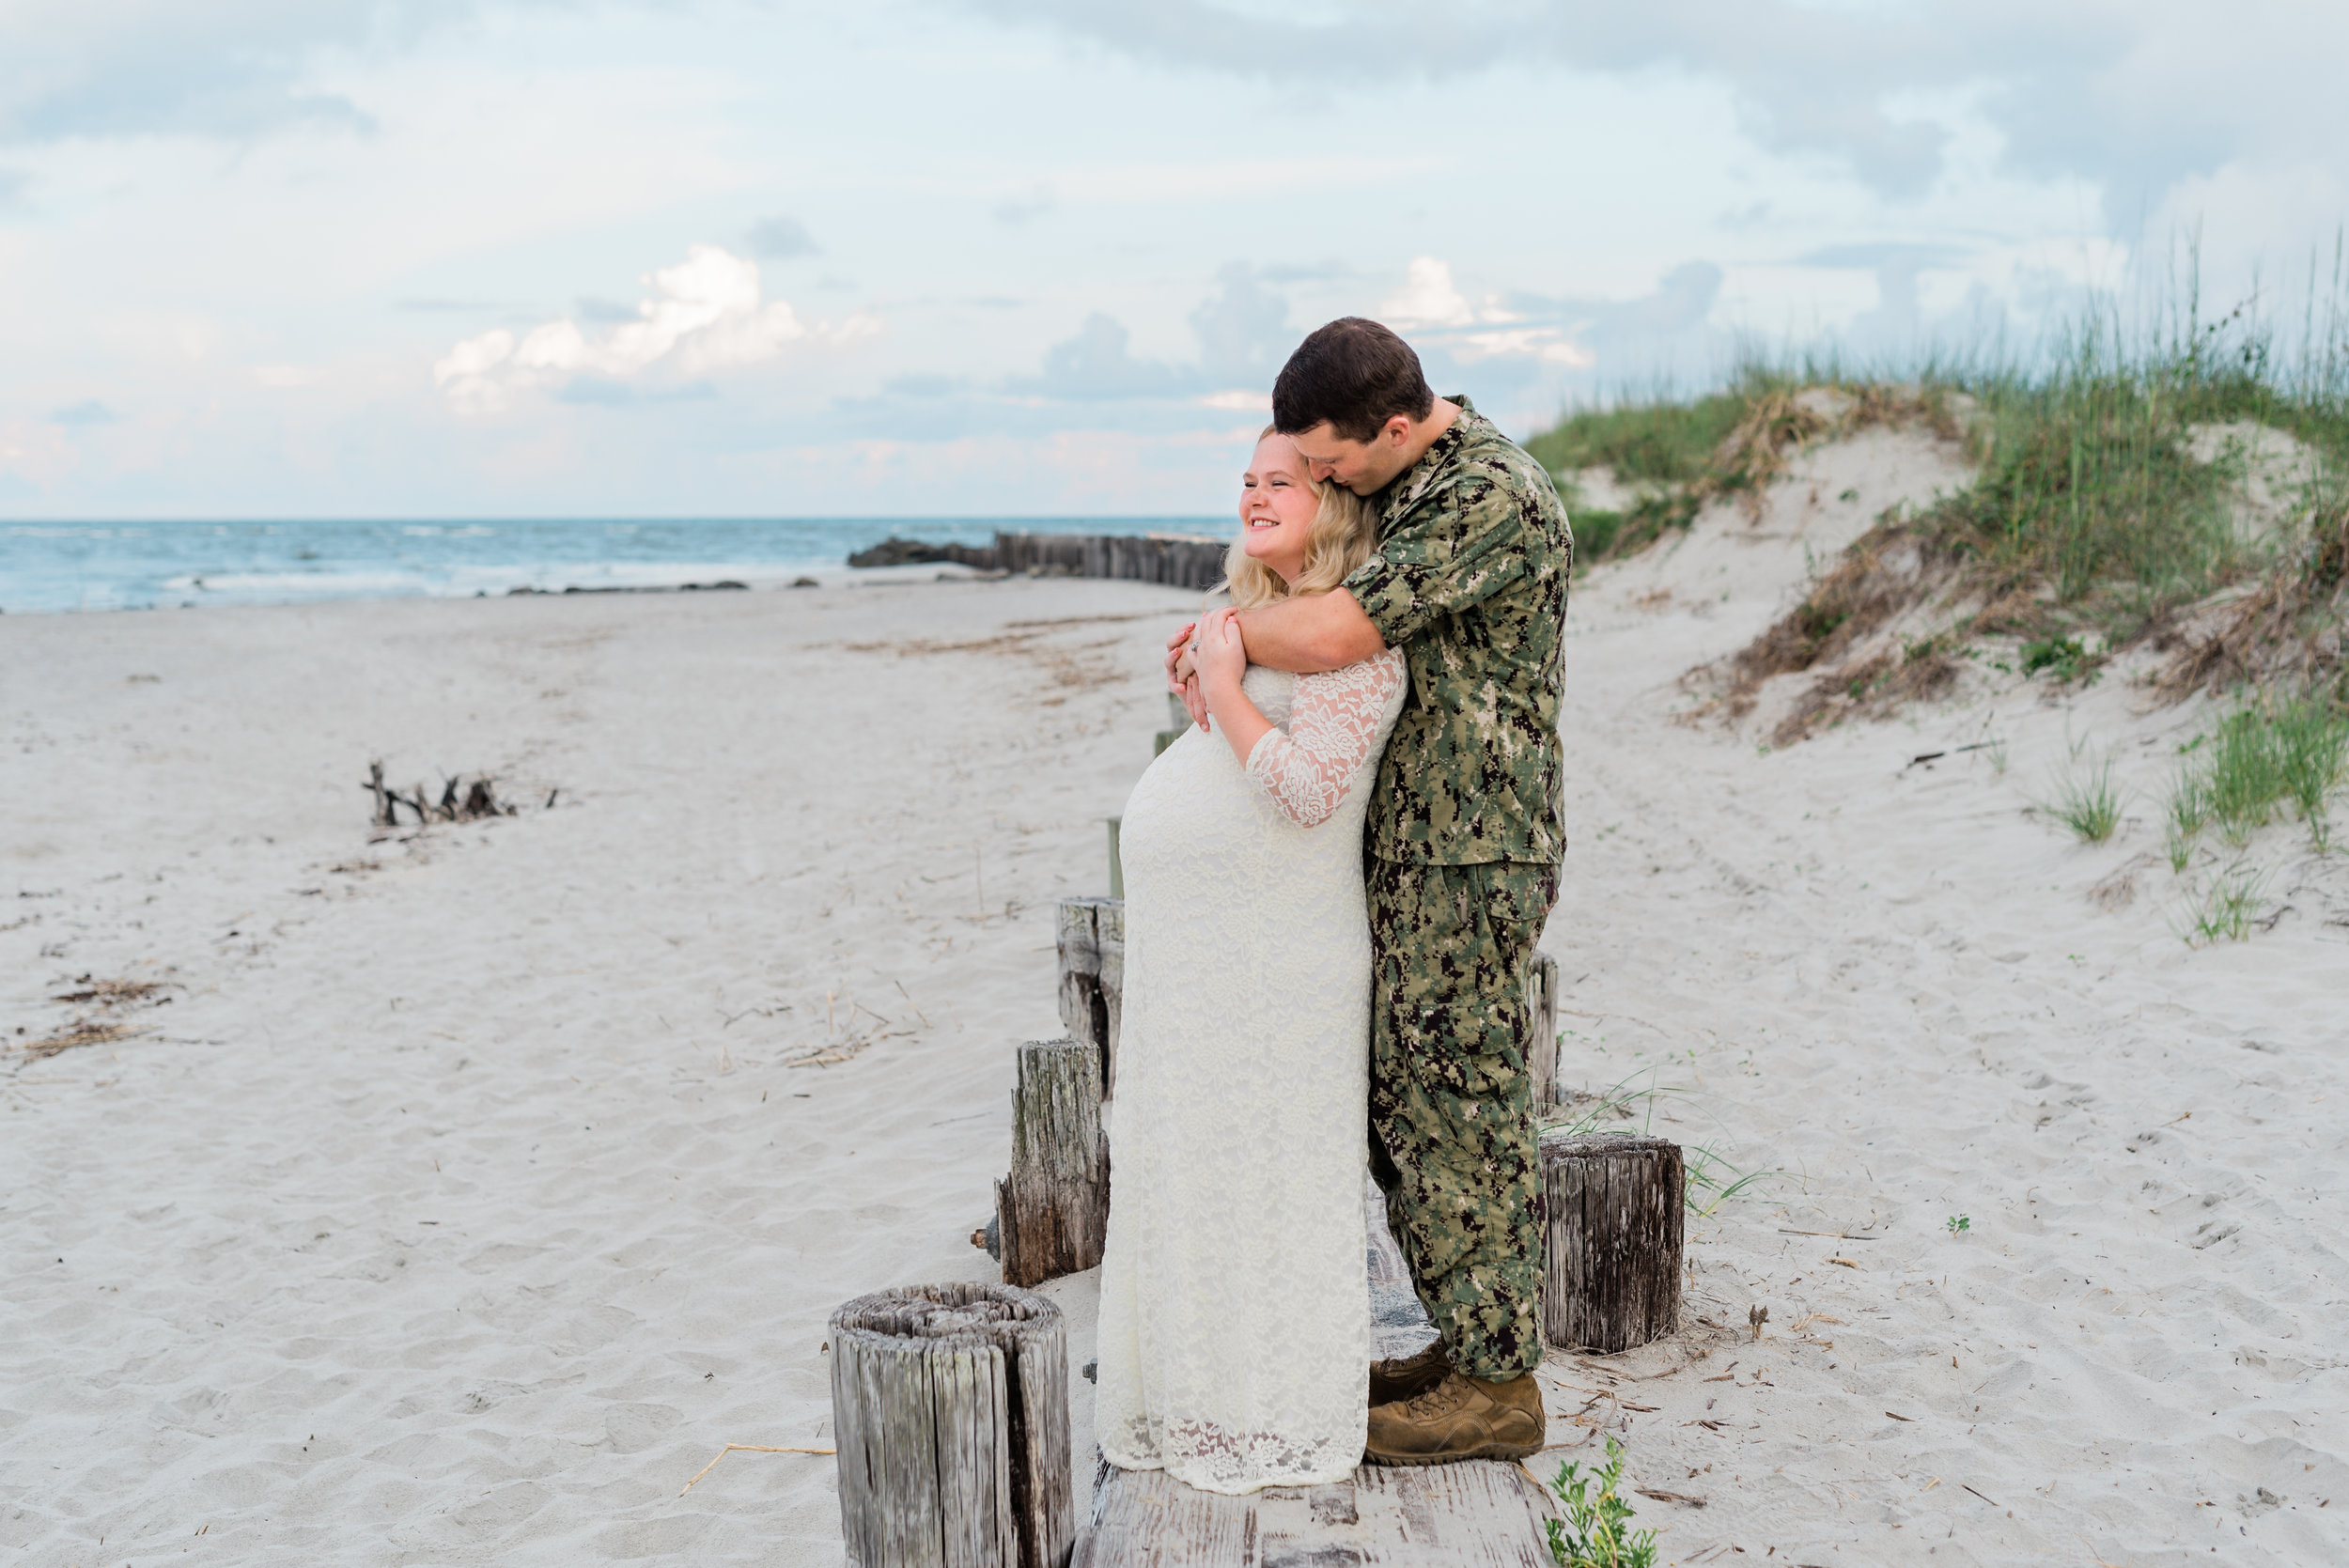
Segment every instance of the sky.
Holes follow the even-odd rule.
[[[2094,291],[2140,289],[2198,244],[2204,301],[2277,300],[2349,224],[2349,7],[2333,0],[1654,0],[1633,5],[1227,0],[0,0],[0,519],[1200,515],[1227,510],[1281,362],[1307,330],[1341,314],[1377,317],[1416,345],[1434,381],[1526,436],[1575,405],[1718,379],[1743,344],[1823,344],[1891,365],[1931,344],[2028,343]]]

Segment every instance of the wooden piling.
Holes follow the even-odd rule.
[[[1104,1098],[1114,1095],[1116,1053],[1122,1010],[1124,924],[1122,897],[1088,897],[1059,900],[1055,926],[1058,959],[1060,1017],[1072,1038],[1093,1047],[1099,1054]]]
[[[1065,1324],[1057,1305],[1026,1290],[988,1284],[953,1283],[912,1287],[862,1296],[840,1306],[831,1320],[832,1389],[844,1538],[851,1568],[1066,1568],[1074,1538]]]
[[[1681,1299],[1685,1169],[1679,1147],[1666,1140],[1618,1133],[1581,1137],[1552,1135],[1538,1145],[1547,1236],[1543,1312],[1546,1340],[1555,1347],[1613,1353],[1645,1343],[1675,1330]]]
[[[1028,1043],[1020,1048],[1010,1174],[996,1185],[1002,1271],[1006,1283],[1022,1287],[1094,1267],[1101,1261],[1109,1210],[1109,1150],[1101,1115],[1102,1085],[1099,1052],[1083,1042],[1066,1040]]]
[[[1221,583],[1228,541],[1208,537],[1168,535],[1132,536],[1091,536],[998,532],[995,536],[990,562],[998,569],[1034,576],[1060,575],[1132,580],[1205,591]]]
[[[1528,977],[1527,1002],[1529,1017],[1527,1064],[1532,1083],[1532,1104],[1536,1112],[1558,1102],[1559,1033],[1557,1025],[1558,970],[1556,960],[1547,954],[1535,954]]]

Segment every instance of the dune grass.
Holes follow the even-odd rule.
[[[1750,506],[1802,444],[1879,424],[1921,424],[1965,450],[1973,482],[1917,508],[1887,510],[1766,632],[1721,664],[1720,706],[1738,717],[1775,676],[1808,673],[1768,738],[1780,748],[1846,714],[1880,711],[1952,690],[1968,659],[2061,687],[2086,683],[2132,647],[2161,655],[2146,676],[2165,698],[2233,693],[2233,710],[2184,758],[2166,806],[2168,858],[2184,877],[2209,836],[2238,851],[2264,826],[2289,816],[2304,821],[2320,853],[2331,848],[2331,811],[2349,775],[2349,243],[2337,241],[2328,270],[2312,257],[2297,318],[2275,319],[2260,293],[2214,318],[2203,313],[2194,258],[2134,304],[2092,301],[2042,341],[2018,351],[1999,341],[1856,368],[1828,350],[1750,354],[1701,396],[1651,394],[1570,413],[1528,446],[1568,483],[1575,470],[1606,465],[1638,498],[1621,513],[1574,512],[1580,561],[1627,555],[1688,526],[1706,504],[1738,497]],[[2240,862],[2199,883],[2187,940],[2241,939],[2251,929],[2264,874]],[[2087,844],[2109,840],[2123,814],[2109,762],[2082,768],[2077,760],[2043,806]],[[2299,442],[2292,482],[2265,470],[2266,512],[2247,513],[2253,431],[2279,431]]]
[[[2044,806],[2073,831],[2082,843],[2102,844],[2109,840],[2121,821],[2123,799],[2112,779],[2112,762],[2108,755],[2094,764],[2057,778],[2054,798]]]
[[[2234,453],[2199,460],[2189,437],[2192,427],[2243,421],[2284,430],[2317,450],[2328,474],[2349,474],[2349,253],[2337,248],[2328,285],[2312,261],[2304,320],[2279,328],[2248,302],[2213,321],[2203,317],[2190,255],[2184,276],[2128,318],[2111,303],[2091,304],[2027,353],[1995,344],[1920,354],[1907,364],[1852,370],[1829,352],[1750,353],[1714,392],[1680,399],[1657,393],[1572,412],[1527,446],[1556,473],[1605,464],[1643,495],[1627,512],[1576,516],[1580,558],[1627,554],[1693,520],[1702,502],[1766,480],[1783,447],[1828,431],[1828,421],[1787,417],[1791,391],[1829,386],[1849,398],[1839,427],[1889,420],[1924,419],[1965,444],[1978,470],[1975,483],[1904,523],[1966,574],[1983,605],[1973,629],[2045,641],[2093,630],[2114,644],[2139,638],[2172,612],[2261,565],[2260,544],[2236,537],[2227,502],[2242,458]],[[2058,674],[2067,679],[2093,667],[2075,659]]]
[[[1579,496],[1567,496],[1579,559],[1598,560],[1634,551],[1691,521],[1697,512],[1688,496],[1706,478],[1722,445],[1748,415],[1754,396],[1742,375],[1731,389],[1681,401],[1660,393],[1638,400],[1579,412],[1528,442],[1528,449],[1555,474],[1602,467],[1639,495],[1630,508],[1611,510],[1579,505]]]
[[[2188,943],[2248,939],[2269,877],[2265,872],[2239,862],[2214,876],[2187,914],[2186,929],[2180,933]]]
[[[1702,475],[1720,445],[1746,416],[1754,393],[1743,373],[1731,389],[1680,402],[1665,392],[1611,407],[1578,412],[1526,445],[1552,473],[1606,466],[1621,483],[1688,484]]]
[[[2349,776],[2349,712],[2322,695],[2256,701],[2225,717],[2215,731],[2191,742],[2172,789],[2168,814],[2172,865],[2183,870],[2194,842],[2205,830],[2215,830],[2227,845],[2241,848],[2261,829],[2290,811],[2307,824],[2319,848],[2329,846],[2328,802]]]
[[[1632,482],[1637,500],[1622,513],[1574,513],[1581,562],[1630,554],[1690,524],[1706,504],[1735,497],[1750,507],[1803,444],[1878,424],[1920,424],[1962,447],[1975,473],[1971,484],[1917,507],[1887,509],[1768,630],[1722,664],[1721,706],[1742,716],[1774,677],[1808,672],[1812,683],[1781,709],[1769,743],[1781,747],[1856,712],[1880,712],[1952,690],[1970,659],[2063,687],[2094,680],[2111,660],[2148,643],[2166,656],[2155,682],[2167,697],[2234,691],[2349,706],[2349,247],[2337,245],[2328,276],[2313,263],[2298,320],[2271,321],[2255,298],[2212,320],[2202,314],[2194,268],[2139,307],[2097,300],[2027,351],[1993,343],[1856,369],[1828,351],[1749,355],[1715,392],[1678,399],[1655,395],[1573,412],[1529,444],[1571,485],[1574,469],[1603,463]],[[2256,430],[2280,431],[2298,442],[2291,471],[2263,470],[2265,512],[2246,513]],[[2112,815],[2092,790],[2064,814],[2084,835],[2102,831]],[[2192,809],[2171,818],[2171,855],[2184,864],[2202,818]],[[1929,621],[1891,644],[1882,630],[1922,608]],[[2306,810],[2322,839],[2323,812]]]
[[[1638,1120],[1641,1136],[1652,1133],[1657,1105],[1667,1097],[1688,1093],[1680,1086],[1657,1084],[1652,1069],[1627,1076],[1604,1091],[1578,1095],[1556,1108],[1544,1110],[1537,1119],[1541,1133],[1580,1138],[1629,1130],[1616,1124]],[[1684,1206],[1694,1219],[1708,1219],[1726,1203],[1783,1174],[1776,1171],[1744,1172],[1728,1161],[1709,1143],[1683,1145]],[[1631,1088],[1634,1079],[1646,1076],[1646,1085]]]

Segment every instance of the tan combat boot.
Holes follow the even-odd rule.
[[[1369,1403],[1372,1407],[1410,1399],[1439,1384],[1452,1370],[1439,1339],[1408,1358],[1373,1362],[1369,1370]]]
[[[1376,1406],[1369,1412],[1365,1461],[1382,1466],[1423,1466],[1474,1459],[1516,1460],[1537,1452],[1546,1436],[1547,1418],[1536,1379],[1529,1373],[1501,1383],[1474,1378],[1455,1371],[1434,1388],[1409,1400]]]

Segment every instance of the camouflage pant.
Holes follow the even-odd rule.
[[[1388,1195],[1390,1220],[1417,1288],[1455,1368],[1479,1377],[1504,1379],[1535,1367],[1541,1358],[1539,1292],[1543,1250],[1527,1047],[1526,977],[1557,887],[1556,867],[1520,862],[1450,865],[1406,863],[1371,857],[1367,878],[1374,955],[1371,1116],[1373,1170]]]

